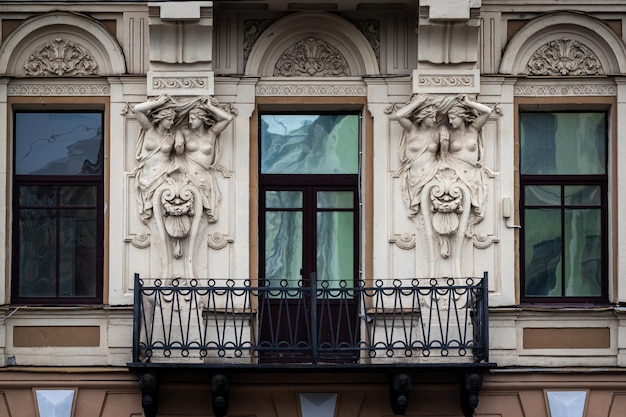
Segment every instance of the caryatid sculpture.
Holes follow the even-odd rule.
[[[491,108],[483,104],[470,100],[467,96],[437,97],[420,94],[414,94],[408,103],[398,110],[395,115],[403,130],[400,146],[401,166],[398,173],[401,183],[401,192],[410,217],[423,220],[425,236],[431,265],[430,272],[434,277],[436,260],[439,256],[444,259],[452,258],[454,274],[461,275],[461,249],[464,239],[473,237],[473,227],[483,219],[486,194],[486,168],[482,167],[483,147],[482,129],[492,112]]]
[[[197,244],[201,238],[200,231],[204,223],[215,223],[218,217],[217,210],[221,195],[217,180],[217,171],[224,171],[219,164],[219,135],[233,119],[233,115],[220,107],[214,98],[199,98],[183,102],[164,95],[134,106],[134,111],[141,128],[136,151],[137,164],[134,172],[138,195],[137,200],[139,215],[142,221],[150,227],[154,245],[158,253],[161,278],[171,278],[181,276],[185,278],[196,278],[194,271],[194,254]],[[174,267],[175,260],[183,260],[181,268]]]

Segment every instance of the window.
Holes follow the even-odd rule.
[[[12,282],[12,302],[40,304],[102,303],[103,225],[103,111],[14,111],[13,235]]]
[[[283,305],[288,297],[289,312],[276,313],[275,317],[261,318],[267,327],[261,329],[261,338],[267,337],[277,344],[290,335],[304,338],[311,312],[309,290],[317,291],[325,304],[319,308],[327,314],[319,330],[321,344],[327,336],[336,342],[343,337],[354,336],[331,334],[331,327],[344,330],[353,327],[357,304],[346,299],[354,293],[343,289],[354,287],[359,272],[359,176],[360,116],[355,114],[261,114],[260,119],[260,165],[259,185],[260,275],[262,284],[273,287],[304,288],[296,291],[268,293],[268,297],[275,299],[276,306]],[[272,311],[278,312],[280,307],[272,307]]]
[[[608,187],[607,170],[607,112],[520,112],[519,118],[520,152],[520,191],[522,231],[522,300],[526,302],[604,302],[608,301],[607,278],[607,191]]]

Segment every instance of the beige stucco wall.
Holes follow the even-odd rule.
[[[478,19],[475,9],[466,29],[451,32],[453,41],[448,56],[426,52],[444,46],[441,34],[446,24],[420,16],[417,4],[407,2],[407,10],[363,11],[352,9],[338,15],[315,11],[315,17],[337,25],[303,25],[311,15],[288,14],[284,5],[265,12],[203,5],[199,32],[215,39],[215,48],[174,63],[176,45],[150,35],[150,21],[167,28],[177,20],[175,12],[162,22],[159,6],[136,3],[112,4],[0,4],[3,41],[0,58],[0,127],[0,176],[5,192],[0,194],[1,247],[0,302],[3,319],[0,323],[0,365],[10,364],[0,376],[4,415],[33,415],[33,387],[78,387],[77,415],[142,415],[136,376],[124,370],[131,357],[133,273],[149,276],[159,256],[147,246],[150,230],[138,219],[134,183],[135,149],[140,127],[130,107],[162,92],[187,98],[208,93],[239,111],[232,124],[221,134],[221,161],[228,174],[218,178],[222,196],[219,221],[208,230],[216,244],[205,246],[197,267],[200,276],[254,278],[257,273],[255,169],[256,111],[261,108],[342,110],[359,108],[367,117],[364,125],[365,199],[362,254],[365,278],[419,275],[425,262],[423,247],[402,244],[420,236],[403,203],[397,173],[400,167],[399,146],[402,130],[389,107],[404,105],[415,92],[446,96],[470,93],[480,102],[501,108],[501,115],[493,114],[484,128],[487,167],[495,173],[488,181],[485,218],[476,228],[484,247],[470,243],[463,248],[463,273],[476,276],[489,272],[491,360],[503,368],[486,376],[477,416],[546,416],[545,389],[589,390],[587,416],[617,416],[623,405],[626,330],[624,310],[616,304],[626,300],[626,258],[621,237],[626,231],[620,214],[626,205],[626,186],[621,180],[626,162],[621,148],[626,129],[625,38],[626,13],[619,2],[503,1],[483,0]],[[18,102],[24,105],[60,105],[70,102],[107,103],[107,170],[105,306],[82,306],[70,309],[10,305],[11,213],[11,106]],[[563,309],[519,307],[517,248],[516,213],[506,222],[501,214],[503,198],[516,199],[516,105],[535,101],[542,104],[572,102],[611,106],[610,189],[610,306]],[[289,416],[297,409],[297,393],[327,390],[341,393],[340,415],[388,416],[387,382],[380,375],[320,377],[272,375],[261,381],[258,376],[237,375],[232,380],[232,416]],[[91,43],[104,71],[97,77],[27,77],[22,69],[35,41],[54,36],[60,25],[75,41]],[[607,76],[536,78],[523,74],[524,61],[545,38],[574,35],[593,46],[607,71]],[[274,77],[271,71],[294,34],[319,36],[337,43],[354,73],[345,77]],[[458,415],[458,387],[447,375],[441,383],[416,382],[411,395],[410,416]],[[177,415],[180,395],[193,395],[184,412],[189,416],[210,414],[207,382],[184,385],[178,380],[163,385],[162,415]],[[206,79],[209,86],[203,90],[161,90],[150,83],[161,76],[175,78],[178,70]],[[45,347],[35,335],[44,335],[61,325],[65,335],[84,327],[94,333],[80,345],[54,337]],[[379,50],[350,21],[379,18]],[[259,35],[256,44],[248,45],[242,29],[252,22],[274,24],[274,30]],[[537,336],[558,328],[565,340],[556,346],[542,343]],[[82,366],[69,372],[29,370],[33,367]],[[600,334],[602,340],[590,345],[579,340]],[[561,373],[542,373],[537,367],[560,368]],[[414,32],[418,20],[422,34]],[[468,85],[454,84],[468,78]]]

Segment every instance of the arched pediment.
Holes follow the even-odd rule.
[[[374,51],[364,35],[353,25],[338,16],[326,13],[304,13],[291,14],[275,23],[262,33],[252,49],[246,65],[245,74],[252,76],[352,76],[375,75],[379,73],[379,68]]]
[[[62,12],[54,12],[28,19],[10,34],[0,48],[0,73],[15,76],[102,76],[121,75],[127,72],[122,48],[102,24],[91,18],[77,14]]]
[[[576,76],[587,75],[612,75],[626,72],[626,45],[614,31],[603,22],[584,14],[566,12],[545,14],[527,23],[508,43],[500,65],[500,74],[525,75]]]

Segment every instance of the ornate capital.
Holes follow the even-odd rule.
[[[33,76],[87,76],[96,75],[98,65],[86,49],[80,45],[72,41],[66,41],[61,38],[57,38],[41,45],[32,52],[24,66],[26,71],[26,75]]]
[[[273,76],[350,76],[350,70],[346,60],[339,50],[324,40],[309,37],[297,42],[289,48],[281,55],[276,64],[274,70]]]
[[[526,67],[526,73],[529,75],[552,76],[576,76],[603,75],[604,73],[601,63],[593,51],[579,41],[573,40],[566,38],[561,38],[547,43],[536,50],[530,58]]]

